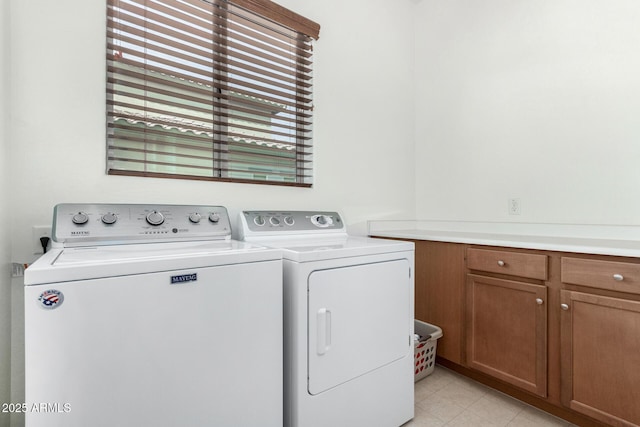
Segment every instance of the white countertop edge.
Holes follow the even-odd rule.
[[[450,232],[439,230],[430,230],[415,229],[411,230],[393,230],[385,231],[379,230],[371,232],[372,236],[396,238],[482,245],[565,252],[632,257],[640,257],[640,241],[573,237],[551,236],[514,235],[491,233],[461,232]]]

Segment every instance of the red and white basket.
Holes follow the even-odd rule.
[[[432,373],[435,368],[435,361],[437,345],[437,340],[443,336],[441,328],[431,324],[417,320],[414,320],[414,332],[416,336],[414,343],[415,364],[414,369],[414,381],[418,381]]]

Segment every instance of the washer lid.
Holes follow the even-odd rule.
[[[281,251],[250,243],[234,241],[214,241],[198,242],[157,243],[54,249],[46,253],[25,270],[25,285],[30,285],[90,279],[165,271],[219,266],[281,259]]]
[[[260,240],[260,243],[266,246],[281,249],[283,258],[287,260],[298,262],[307,262],[343,258],[407,251],[414,251],[414,243],[402,241],[362,237],[347,236],[339,238],[300,238]]]

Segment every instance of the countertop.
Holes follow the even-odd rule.
[[[554,251],[633,257],[640,257],[640,226],[630,225],[553,224],[446,221],[414,220],[403,221],[383,220],[368,221],[368,234],[372,236],[483,245]]]

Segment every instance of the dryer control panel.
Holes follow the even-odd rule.
[[[231,236],[231,226],[226,208],[219,206],[185,205],[98,204],[60,204],[55,206],[52,230],[53,241],[66,246],[106,245],[111,244],[191,241],[196,240],[229,240]]]
[[[338,212],[322,211],[243,211],[240,215],[240,230],[243,238],[254,236],[304,235],[311,234],[323,234],[346,233],[346,228],[341,217]]]

